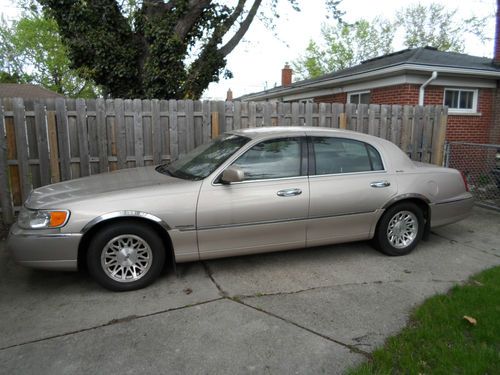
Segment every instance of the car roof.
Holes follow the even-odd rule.
[[[277,136],[298,136],[311,133],[323,132],[327,135],[331,136],[336,135],[349,135],[354,136],[365,135],[365,134],[348,130],[322,127],[302,126],[274,126],[270,127],[258,127],[241,129],[229,131],[229,133],[245,136],[254,139],[261,138],[265,138],[270,135]]]

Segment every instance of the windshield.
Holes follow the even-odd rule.
[[[198,147],[169,164],[160,165],[156,169],[158,172],[171,175],[178,178],[197,180],[205,178],[221,165],[226,159],[232,155],[251,139],[244,137],[231,134],[223,134],[207,143]]]

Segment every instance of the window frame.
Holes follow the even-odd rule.
[[[255,140],[248,143],[230,158],[226,162],[216,174],[216,176],[212,181],[213,186],[219,185],[228,186],[240,184],[263,182],[297,179],[307,177],[309,172],[308,167],[308,150],[307,137],[304,135],[284,135],[282,136],[277,136]],[[280,177],[259,179],[245,180],[238,182],[233,182],[229,185],[223,184],[221,180],[224,170],[232,165],[247,152],[255,146],[263,142],[285,139],[289,139],[292,138],[296,138],[299,140],[300,152],[300,176]]]
[[[359,99],[357,103],[352,103],[351,100],[351,96],[358,95],[360,99],[362,94],[369,94],[370,96],[370,102],[371,102],[371,91],[369,90],[364,90],[362,91],[357,91],[349,92],[347,95],[347,103],[359,105],[360,104]],[[368,106],[370,103],[367,104]]]
[[[448,106],[449,113],[456,114],[464,113],[469,114],[477,114],[478,98],[478,89],[462,87],[445,87],[443,93],[443,105],[445,105],[446,95],[446,91],[459,91],[459,97],[461,91],[472,92],[473,94],[472,104],[472,108],[455,108]],[[459,98],[458,102],[460,100],[460,96]]]
[[[319,177],[338,176],[355,175],[359,174],[378,173],[387,173],[386,164],[383,155],[378,148],[374,145],[370,143],[364,141],[346,137],[332,136],[326,136],[314,135],[312,136],[308,136],[308,165],[309,177]],[[368,151],[368,146],[371,146],[378,154],[380,158],[382,165],[383,169],[377,170],[364,171],[352,172],[346,172],[326,174],[317,174],[316,167],[316,160],[314,142],[314,138],[331,138],[352,141],[362,143],[365,147],[369,160],[371,168],[373,168],[373,161]]]

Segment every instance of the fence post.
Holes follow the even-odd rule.
[[[218,136],[219,134],[219,113],[217,112],[211,112],[211,137],[212,139]]]

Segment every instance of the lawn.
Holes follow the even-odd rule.
[[[412,313],[409,324],[401,333],[388,339],[383,348],[373,351],[373,359],[348,372],[349,375],[386,374],[500,374],[500,267],[495,267],[472,277],[466,285],[453,287],[447,295],[438,295],[427,300]],[[476,319],[476,324],[469,322],[464,316]]]

